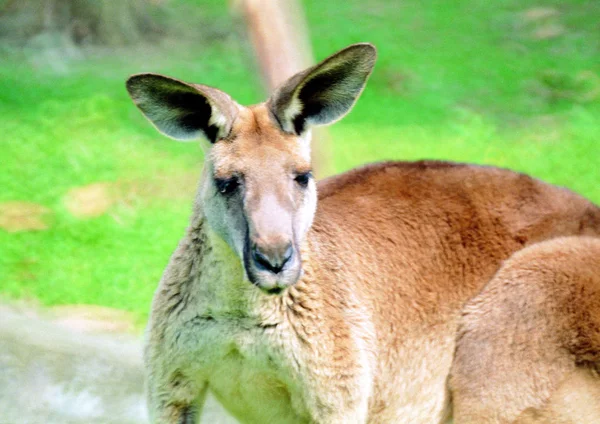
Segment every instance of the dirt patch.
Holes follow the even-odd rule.
[[[49,229],[48,223],[51,210],[39,204],[29,202],[13,201],[8,202],[0,203],[0,228],[10,232],[37,231]]]
[[[545,40],[557,38],[565,34],[566,30],[562,24],[554,23],[548,23],[537,28],[533,31],[532,36],[534,39],[541,40]]]
[[[64,201],[65,206],[72,215],[79,218],[88,218],[100,216],[106,212],[115,202],[110,183],[100,182],[84,186],[71,189],[65,196]]]
[[[136,179],[111,182],[99,182],[79,187],[75,187],[68,191],[64,197],[63,202],[67,210],[74,216],[81,219],[98,217],[106,213],[115,206],[124,206],[128,208],[133,208],[167,200],[192,200],[196,189],[199,177],[197,171],[172,175],[157,175],[147,179]]]
[[[88,333],[136,333],[135,319],[132,314],[126,311],[95,305],[64,305],[51,308],[49,311],[51,319],[54,323],[60,326],[71,330]]]
[[[560,13],[556,8],[548,7],[535,7],[523,11],[521,15],[521,19],[524,23],[530,35],[530,38],[537,40],[547,40],[557,38],[565,34],[566,33],[566,29],[563,24],[559,22],[560,18]]]
[[[42,320],[61,328],[80,333],[99,334],[128,334],[138,336],[140,332],[139,323],[133,313],[119,309],[89,304],[74,304],[45,307],[39,304],[38,300],[32,299],[6,302],[0,297],[0,317],[9,313],[15,313],[27,318]]]
[[[559,15],[559,11],[555,8],[549,7],[536,7],[525,10],[522,14],[524,20],[528,22],[532,22],[536,21],[547,20],[555,17]]]
[[[122,181],[115,184],[115,192],[119,198],[119,202],[123,202],[129,205],[140,203],[147,204],[153,201],[176,200],[188,199],[191,201],[197,188],[199,177],[197,172],[189,172],[170,176],[158,175],[146,180],[139,179]]]

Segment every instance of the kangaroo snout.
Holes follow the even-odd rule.
[[[248,277],[251,282],[263,290],[269,293],[278,293],[285,288],[290,286],[296,283],[301,274],[301,263],[300,254],[296,245],[290,238],[281,236],[282,237],[249,237],[246,242],[244,258],[244,266]]]
[[[273,245],[266,245],[254,244],[251,250],[252,259],[255,267],[260,270],[265,270],[275,274],[279,274],[290,261],[294,254],[294,248],[291,242],[286,243],[280,243]]]

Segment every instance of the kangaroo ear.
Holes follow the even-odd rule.
[[[160,132],[172,138],[179,140],[188,140],[203,137],[213,143],[229,134],[233,122],[237,114],[237,105],[228,95],[217,89],[202,85],[190,84],[164,76],[155,74],[138,74],[130,77],[126,83],[127,90],[134,103]]]
[[[366,43],[352,45],[334,54],[315,66],[299,73],[289,79],[273,93],[268,102],[269,107],[282,129],[286,132],[300,134],[306,130],[309,125],[324,125],[332,123],[338,120],[348,113],[360,95],[374,66],[376,58],[376,50],[373,45]]]

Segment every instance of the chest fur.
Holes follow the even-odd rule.
[[[295,382],[295,371],[289,353],[289,349],[293,343],[286,331],[276,325],[262,325],[248,318],[202,318],[197,315],[192,318],[180,323],[166,335],[173,347],[170,355],[173,366],[194,380],[208,383],[208,387],[224,406],[228,410],[242,422],[252,423],[267,422],[304,423],[301,396],[301,392]]]

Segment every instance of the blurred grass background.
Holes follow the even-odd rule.
[[[243,25],[231,15],[228,3],[218,0],[171,0],[162,3],[155,19],[172,29],[154,40],[127,46],[66,48],[41,37],[26,44],[0,43],[0,294],[5,299],[23,299],[49,305],[84,303],[130,310],[144,322],[155,286],[188,221],[194,190],[202,163],[202,151],[196,143],[177,143],[160,136],[131,104],[123,85],[131,73],[156,72],[221,88],[243,104],[257,103],[265,97]],[[302,0],[315,54],[318,60],[354,42],[370,41],[378,47],[379,59],[374,73],[354,112],[332,128],[332,170],[337,173],[367,162],[387,159],[408,160],[434,158],[495,165],[515,169],[578,192],[600,203],[599,142],[600,126],[600,3],[595,0],[518,0],[488,1],[348,0],[340,1]]]

